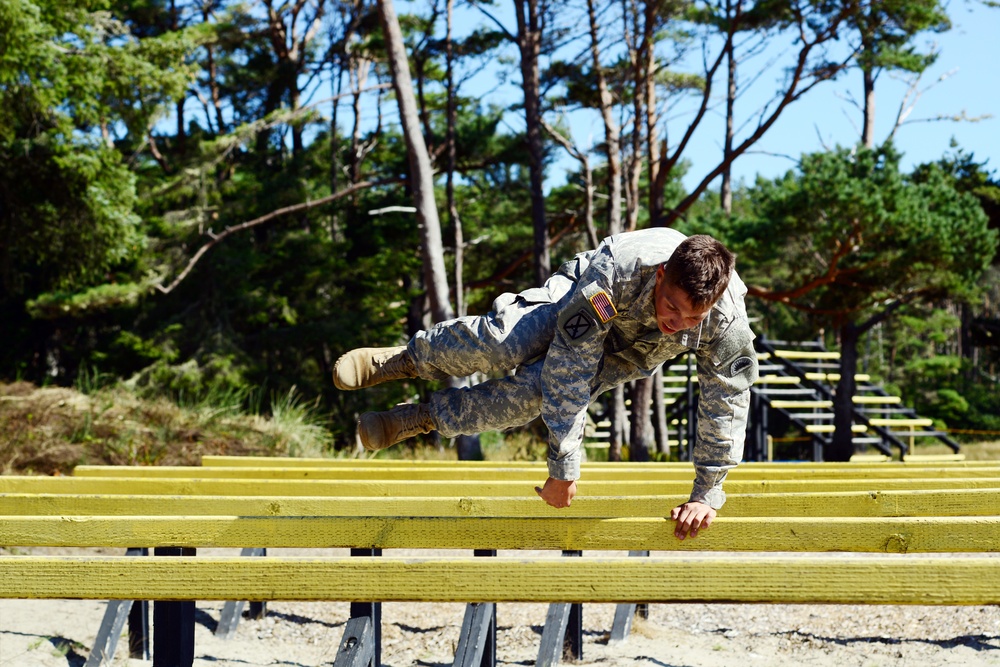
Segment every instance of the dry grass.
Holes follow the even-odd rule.
[[[268,417],[245,413],[236,405],[198,405],[184,407],[165,399],[141,399],[123,386],[101,389],[86,394],[68,388],[38,387],[28,383],[0,384],[0,471],[5,474],[67,474],[78,464],[177,465],[197,465],[205,454],[318,456],[328,449],[332,437],[303,407],[290,398],[276,403]]]
[[[965,459],[970,461],[983,460],[1000,460],[1000,441],[985,441],[981,442],[966,443],[961,445],[961,452],[965,457]],[[932,445],[916,445],[914,454],[922,455],[942,455],[953,454],[952,450],[943,444],[936,444]]]

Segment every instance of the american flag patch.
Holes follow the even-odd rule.
[[[618,315],[618,313],[607,294],[603,291],[600,291],[589,299],[591,304],[602,323],[606,323]]]

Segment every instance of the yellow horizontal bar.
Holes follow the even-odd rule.
[[[187,516],[210,515],[283,516],[421,516],[628,517],[665,516],[669,509],[687,500],[688,494],[633,496],[577,496],[569,508],[555,509],[535,498],[499,497],[297,497],[113,495],[48,494],[0,494],[0,515],[106,515]],[[734,517],[774,516],[796,517],[848,516],[979,516],[1000,515],[1000,489],[959,489],[946,490],[888,491],[840,491],[817,493],[730,494],[719,515]]]
[[[905,454],[903,456],[904,462],[929,463],[960,462],[965,461],[965,455],[961,453],[953,454],[929,455]]]
[[[816,381],[839,382],[842,374],[836,373],[806,372],[805,377],[810,380]],[[868,382],[871,378],[870,374],[859,373],[854,376],[856,382]]]
[[[755,384],[801,384],[801,378],[794,376],[765,375],[760,377]]]
[[[840,360],[840,352],[826,351],[787,350],[775,350],[774,355],[778,357],[789,359],[822,360]]]
[[[858,395],[851,397],[854,404],[898,404],[902,402],[902,398],[898,396],[879,396]]]
[[[933,420],[929,418],[870,418],[869,421],[872,425],[895,427],[904,427],[929,426],[933,425]]]
[[[30,517],[8,516],[0,524],[0,545],[28,547],[212,547],[432,549],[563,550],[610,551],[639,550],[751,551],[766,552],[834,551],[892,553],[991,552],[1000,544],[1000,517],[838,518],[720,517],[696,539],[678,540],[674,535],[674,522],[662,517],[623,518],[535,517],[277,517],[221,516],[175,517],[125,516]]]
[[[805,426],[805,431],[811,433],[831,433],[835,432],[835,425],[831,424],[813,424]],[[863,424],[853,424],[850,430],[854,433],[865,433],[869,428]]]
[[[518,481],[535,484],[540,478],[538,469],[501,468],[490,470],[415,466],[410,468],[342,467],[263,467],[137,466],[77,466],[73,475],[80,478],[101,477],[109,478],[208,479],[335,480],[352,481],[391,480],[408,482],[425,481]],[[729,472],[729,479],[794,479],[858,477],[859,469],[846,464],[840,466],[764,468],[751,466],[740,466]],[[628,467],[583,470],[581,479],[586,482],[599,481],[691,481],[695,472],[691,464],[683,467],[663,469]],[[981,467],[974,470],[942,467],[901,470],[887,467],[864,473],[870,478],[891,478],[979,476],[1000,476],[1000,465],[992,468]],[[825,432],[832,432],[832,425],[816,425]],[[855,426],[854,431],[864,430],[864,426]]]
[[[22,477],[0,476],[0,493],[138,494],[175,495],[302,496],[343,496],[388,497],[411,496],[429,497],[536,496],[535,487],[539,482],[511,481],[489,482],[443,481],[347,480],[193,479],[49,477]],[[1000,488],[1000,477],[978,478],[967,476],[944,479],[857,479],[845,478],[801,480],[728,480],[724,487],[727,493],[773,493],[968,488]],[[582,481],[578,482],[578,494],[600,496],[672,495],[690,493],[692,482],[680,480],[652,481],[634,480],[625,485],[618,481]]]
[[[1000,601],[1000,559],[987,557],[902,558],[898,556],[809,557],[751,556],[744,554],[735,557],[607,558],[507,558],[405,559],[368,557],[338,558],[75,557],[14,556],[1,558],[4,576],[0,578],[0,598],[179,600],[291,600],[473,602],[684,602],[985,605]]]
[[[779,399],[770,401],[771,406],[777,408],[791,409],[810,408],[832,408],[833,402],[829,400],[791,400]]]
[[[236,466],[259,467],[264,466],[287,467],[340,467],[433,467],[466,469],[483,467],[496,468],[521,468],[546,471],[545,461],[480,461],[396,459],[380,458],[361,459],[345,458],[311,458],[258,456],[206,455],[202,457],[202,467],[232,467]],[[653,470],[679,468],[690,469],[692,464],[688,462],[624,462],[586,461],[581,464],[582,470],[623,469]],[[841,462],[783,461],[765,462],[749,461],[741,464],[741,468],[777,469],[794,467],[798,469],[840,467],[846,465]],[[972,467],[977,466],[1000,467],[1000,461],[979,460],[960,463],[955,467]],[[896,466],[909,469],[915,466],[896,461],[891,461],[886,463],[879,463],[877,467]],[[851,464],[851,467],[864,467]]]

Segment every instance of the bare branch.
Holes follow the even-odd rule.
[[[486,10],[477,2],[473,1],[471,4],[496,25],[509,41],[517,43],[517,39],[496,17]]]
[[[398,178],[376,181],[367,181],[354,184],[338,192],[319,199],[296,204],[281,208],[259,217],[239,224],[226,227],[222,232],[218,233],[209,230],[205,233],[211,240],[201,246],[188,262],[186,266],[170,284],[164,287],[161,282],[153,286],[161,293],[167,294],[174,290],[190,273],[199,260],[214,246],[232,234],[261,225],[282,216],[308,210],[340,199],[361,190],[382,185],[399,182]]]

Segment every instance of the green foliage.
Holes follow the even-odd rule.
[[[856,321],[866,312],[876,312],[892,301],[966,296],[974,292],[975,282],[993,256],[997,243],[996,233],[987,229],[986,217],[975,198],[952,187],[938,170],[929,170],[925,181],[917,182],[898,172],[898,157],[890,145],[873,151],[861,147],[803,156],[801,170],[772,181],[759,181],[751,196],[751,213],[731,222],[727,237],[741,257],[747,281],[762,287],[758,295],[804,311],[821,323],[837,325],[842,321]]]
[[[872,70],[880,68],[920,72],[935,61],[936,53],[923,54],[918,52],[911,42],[916,35],[924,31],[942,32],[951,28],[951,22],[939,0],[871,0],[855,5],[848,21],[859,34],[864,48],[858,56],[859,66],[863,69]]]
[[[6,298],[37,295],[50,290],[65,290],[71,286],[91,284],[104,278],[107,272],[140,252],[146,241],[138,230],[139,218],[132,212],[135,201],[134,178],[116,151],[100,145],[74,145],[61,140],[57,134],[49,133],[0,144],[0,197],[6,204],[0,212],[0,234],[9,241],[0,246],[0,284]]]

